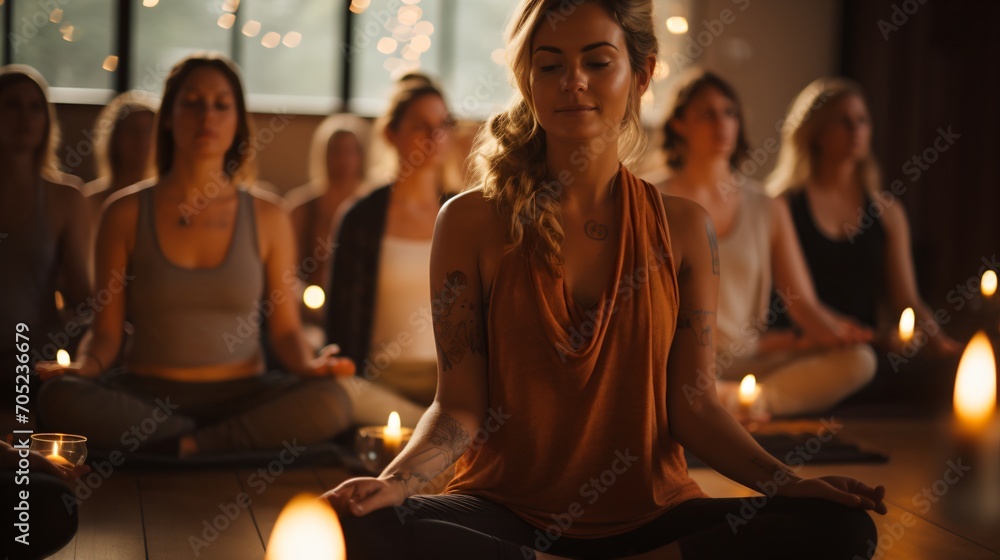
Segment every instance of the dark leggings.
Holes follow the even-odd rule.
[[[356,560],[407,558],[445,560],[533,559],[535,550],[572,558],[587,559],[609,559],[644,553],[678,541],[684,560],[732,558],[809,559],[842,559],[869,558],[877,540],[876,526],[867,512],[816,499],[774,498],[705,498],[686,501],[642,527],[617,536],[589,539],[560,536],[560,525],[555,521],[546,529],[536,529],[503,506],[481,497],[453,494],[412,497],[401,506],[379,510],[363,517],[341,516],[349,558]]]

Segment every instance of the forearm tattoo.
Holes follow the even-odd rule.
[[[691,329],[695,336],[700,346],[708,346],[712,344],[712,328],[710,322],[711,316],[715,315],[715,312],[702,309],[681,308],[678,313],[678,329]]]
[[[410,495],[418,493],[435,479],[438,475],[446,470],[466,452],[471,445],[472,439],[459,422],[448,414],[439,411],[432,418],[427,435],[423,440],[426,445],[403,463],[397,472],[393,473],[390,478],[403,484]]]
[[[469,279],[463,271],[454,271],[448,274],[443,286],[435,291],[436,296],[432,304],[435,339],[442,371],[448,371],[461,361],[470,352],[486,356],[486,347],[482,322],[483,317],[481,308],[469,295]]]

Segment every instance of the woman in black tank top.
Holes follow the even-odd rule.
[[[820,298],[831,307],[869,326],[877,326],[879,311],[887,311],[890,317],[898,317],[906,307],[913,308],[918,325],[935,322],[933,310],[920,298],[914,273],[908,224],[902,203],[888,190],[881,190],[877,166],[871,153],[870,141],[872,129],[865,100],[859,85],[845,78],[822,78],[803,89],[788,111],[777,168],[768,179],[768,190],[775,195],[782,194],[788,205]],[[928,337],[928,347],[946,354],[958,353],[960,345],[945,333]]]

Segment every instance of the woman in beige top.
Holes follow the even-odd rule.
[[[872,332],[826,307],[818,300],[785,205],[767,198],[739,169],[748,158],[749,148],[745,139],[742,110],[735,89],[714,73],[694,70],[681,84],[664,127],[668,165],[673,173],[661,188],[668,194],[681,196],[697,202],[708,211],[718,232],[717,256],[721,270],[716,361],[722,399],[731,398],[743,376],[750,373],[767,381],[761,384],[772,414],[789,415],[823,411],[868,383],[874,376],[876,365],[875,353],[867,344]],[[770,329],[780,312],[786,311],[802,330]],[[781,297],[770,304],[772,283]]]

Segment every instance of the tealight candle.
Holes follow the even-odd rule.
[[[730,402],[729,408],[740,422],[748,426],[751,431],[756,427],[757,423],[768,420],[766,401],[764,397],[762,384],[757,383],[755,375],[749,374],[743,378],[735,395]]]
[[[981,280],[981,292],[984,297],[988,298],[992,298],[997,289],[998,280],[997,273],[992,270],[986,270],[983,274]]]
[[[401,420],[398,412],[392,411],[388,419],[387,425],[384,434],[385,444],[388,451],[394,455],[398,454],[402,437],[401,426]]]
[[[359,429],[356,440],[356,449],[362,461],[368,469],[374,472],[381,472],[399,453],[404,447],[413,433],[412,429],[402,427],[399,414],[394,410],[390,415],[386,426],[375,426],[363,427]]]
[[[63,349],[58,349],[56,356],[56,360],[59,366],[64,367],[68,367],[71,363],[70,355],[67,351]]]
[[[86,437],[77,435],[58,433],[38,433],[31,435],[30,450],[41,454],[48,460],[58,466],[70,468],[83,464],[87,456]]]
[[[294,498],[283,508],[276,521],[267,545],[265,560],[346,560],[346,550],[342,528],[336,513],[327,501],[310,494],[300,494]]]
[[[62,457],[59,453],[59,442],[54,442],[51,454],[45,456],[45,458],[54,464],[61,467],[72,468],[73,466],[68,460]]]
[[[910,342],[913,338],[915,325],[915,315],[914,310],[910,307],[908,307],[902,312],[899,323],[899,338],[901,342],[905,344]]]

